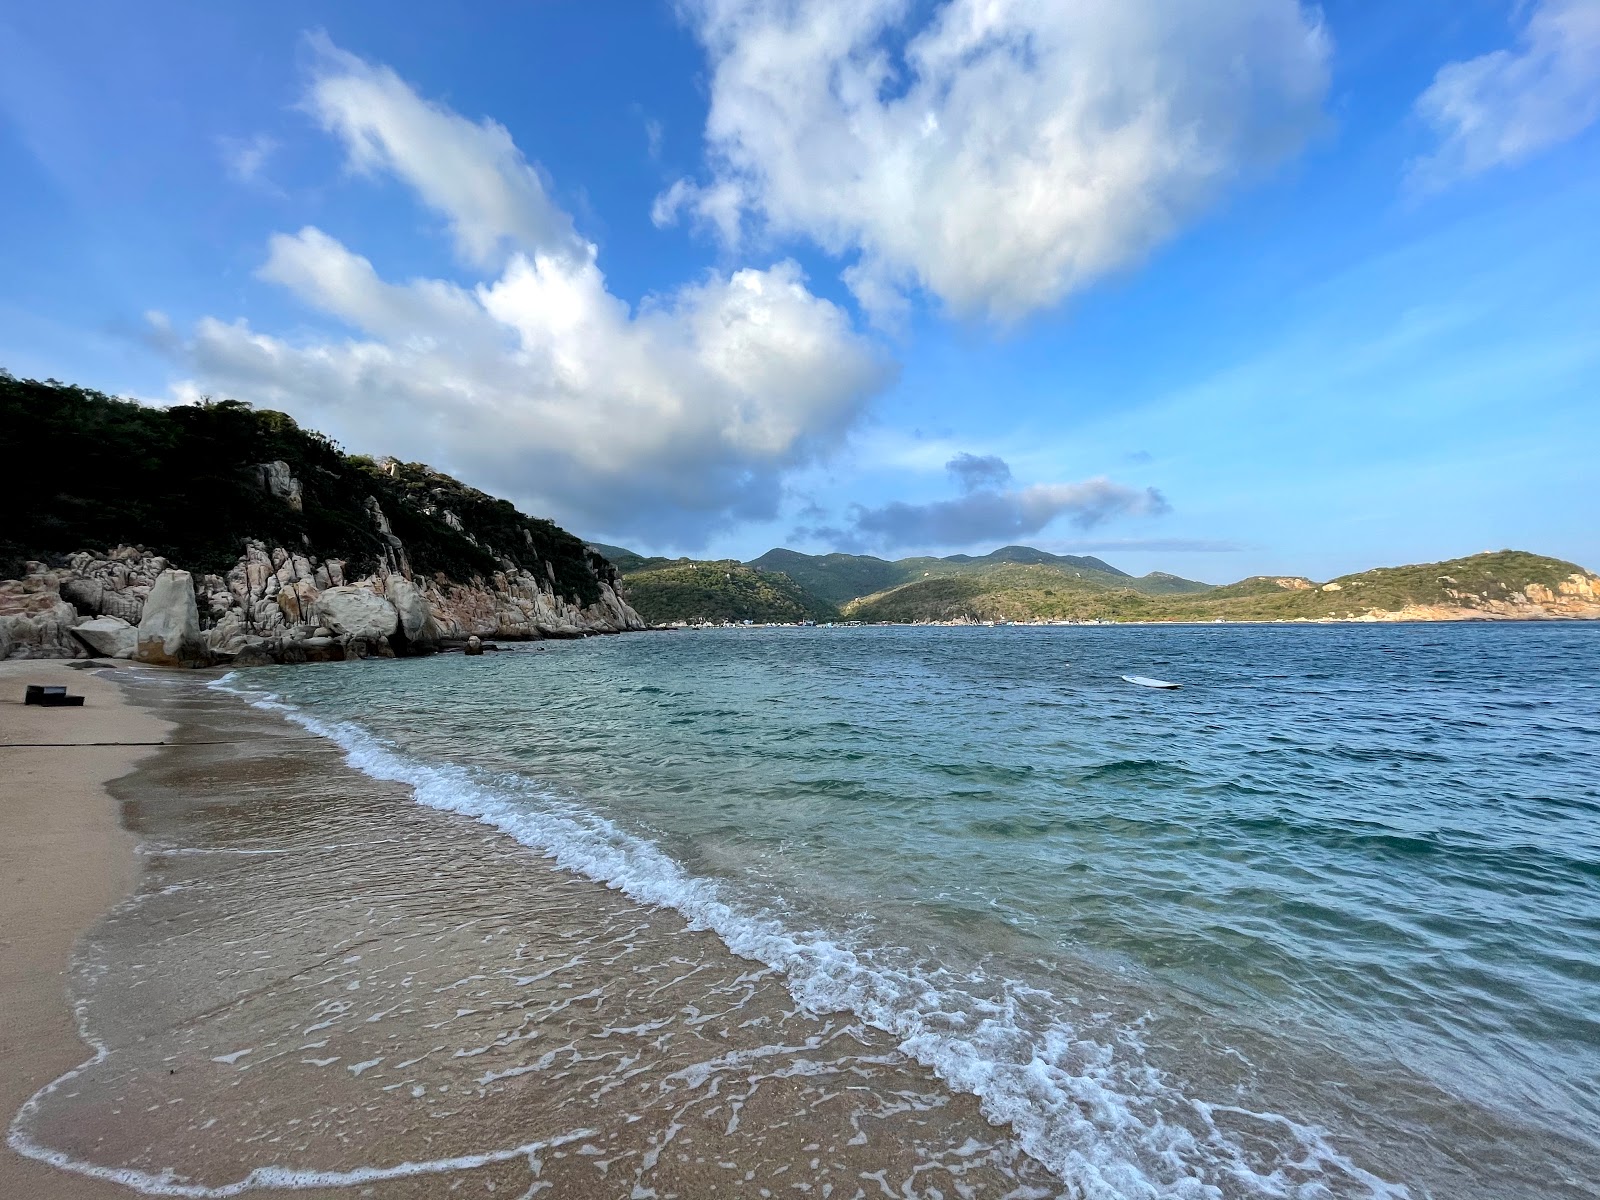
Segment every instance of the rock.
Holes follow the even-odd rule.
[[[78,624],[72,629],[73,634],[93,652],[104,656],[118,658],[131,658],[138,647],[138,632],[136,627],[117,617],[99,617]]]
[[[347,656],[346,647],[340,640],[330,637],[311,637],[295,644],[304,652],[306,662],[331,662],[344,661]]]
[[[65,581],[60,585],[60,596],[73,605],[76,610],[86,616],[97,616],[101,614],[105,590],[104,581],[94,578],[78,578]]]
[[[137,645],[133,658],[154,665],[179,666],[202,666],[210,661],[208,649],[201,632],[192,576],[187,571],[168,569],[160,573],[144,603],[142,616],[137,629]]]
[[[406,647],[415,651],[426,651],[436,647],[440,634],[420,588],[414,582],[392,574],[386,581],[386,593],[397,614],[400,634],[404,637]]]
[[[303,509],[302,485],[292,474],[288,464],[280,459],[267,463],[257,464],[255,469],[262,489],[282,501],[292,510],[298,512]]]
[[[464,653],[469,656],[478,656],[483,654],[483,646],[480,638],[476,635],[470,635],[464,648]]]
[[[321,594],[311,579],[301,578],[278,592],[276,601],[285,621],[291,624],[313,625],[318,618],[318,603]]]
[[[342,586],[330,588],[322,592],[316,605],[322,622],[335,635],[372,640],[393,634],[400,624],[395,607],[387,600],[362,587]]]
[[[237,609],[228,609],[205,634],[207,645],[215,652],[235,654],[242,648],[250,637],[245,617],[242,611]]]
[[[47,604],[30,606],[27,611],[0,614],[0,658],[8,657],[42,659],[82,658],[88,656],[85,647],[71,635],[71,628],[80,618],[72,605],[56,597]]]
[[[275,661],[271,654],[260,644],[247,644],[234,655],[232,665],[236,667],[246,667],[272,665]]]

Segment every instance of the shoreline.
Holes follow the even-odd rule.
[[[1054,1194],[1060,1185],[966,1094],[953,1091],[852,1014],[800,1012],[774,970],[731,953],[711,932],[559,868],[503,831],[417,801],[410,786],[358,771],[335,744],[232,696],[158,672],[128,670],[120,706],[138,716],[141,702],[177,723],[171,749],[116,761],[124,819],[118,887],[139,876],[129,896],[81,894],[72,918],[41,918],[59,961],[48,990],[64,1042],[18,1086],[14,1106],[69,1071],[71,1087],[47,1090],[12,1128],[28,1158],[8,1147],[0,1193],[79,1200],[139,1193],[219,1196],[289,1188],[310,1196],[429,1197],[454,1187],[602,1199],[624,1194],[705,1195],[786,1189],[798,1172],[852,1195],[863,1173],[958,1192]],[[79,1042],[60,987],[69,951],[73,1000],[90,1047]],[[103,711],[117,684],[95,679],[88,712]],[[97,673],[52,665],[67,680]]]
[[[93,1049],[82,1041],[67,989],[71,956],[80,938],[136,886],[139,874],[136,836],[126,829],[108,785],[154,753],[154,747],[87,743],[160,741],[173,726],[132,702],[104,669],[77,670],[58,660],[13,660],[0,663],[0,741],[55,744],[0,747],[0,945],[6,965],[0,976],[0,1101],[7,1124],[36,1091],[93,1057]],[[0,1194],[35,1197],[107,1197],[127,1194],[113,1185],[61,1172],[18,1153],[8,1143],[0,1153]],[[87,697],[83,708],[24,707],[21,694],[25,683],[62,684]],[[122,665],[112,672],[119,676],[137,669]]]

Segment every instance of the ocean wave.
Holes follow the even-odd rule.
[[[466,816],[504,832],[572,872],[602,883],[640,903],[675,910],[694,928],[714,932],[733,953],[780,971],[797,1003],[812,1013],[847,1011],[896,1038],[902,1050],[955,1089],[976,1096],[986,1117],[1013,1129],[1020,1145],[1086,1200],[1215,1200],[1233,1196],[1307,1198],[1333,1194],[1399,1198],[1410,1193],[1361,1169],[1330,1144],[1323,1131],[1277,1114],[1249,1113],[1186,1096],[1176,1083],[1146,1062],[1138,1030],[1131,1026],[1090,1037],[1059,1016],[1062,1007],[1050,994],[1023,982],[892,962],[893,956],[817,930],[794,931],[775,915],[742,909],[712,880],[692,875],[657,846],[519,776],[414,758],[354,723],[324,720],[229,674],[209,685],[281,715],[340,746],[349,765],[377,779],[407,784],[420,804]],[[222,1190],[176,1189],[157,1177],[126,1173],[116,1181],[149,1193],[204,1196],[235,1195],[249,1187],[313,1187],[348,1181],[285,1171],[271,1178],[261,1173]],[[52,1162],[54,1153],[26,1143],[19,1116],[12,1145]],[[403,1163],[394,1172],[452,1169]],[[1228,1112],[1228,1129],[1215,1118]]]

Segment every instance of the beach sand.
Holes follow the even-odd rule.
[[[87,746],[85,742],[158,742],[171,726],[129,702],[105,670],[76,670],[56,661],[0,661],[0,784],[0,1064],[0,1107],[9,1119],[33,1092],[84,1060],[90,1052],[79,1038],[65,991],[69,958],[76,937],[133,886],[136,870],[133,836],[122,828],[116,803],[105,790],[105,783],[129,771],[152,750],[135,746]],[[0,1197],[87,1197],[127,1195],[122,1189],[60,1172],[7,1150],[0,1150]],[[83,708],[24,707],[23,690],[29,684],[63,685],[87,698]],[[69,744],[15,747],[20,742]]]
[[[12,1131],[36,1162],[6,1151],[0,1196],[85,1197],[187,1189],[185,1195],[290,1187],[300,1196],[849,1197],[860,1195],[1050,1196],[1061,1187],[1009,1134],[853,1014],[804,1012],[771,969],[735,956],[711,934],[553,866],[517,841],[468,819],[415,804],[408,789],[349,769],[335,745],[184,674],[118,669],[131,705],[110,681],[57,665],[5,664],[7,683],[67,681],[90,697],[83,711],[5,709],[8,741],[157,740],[170,719],[172,747],[148,754],[116,748],[7,750],[7,945],[6,1098],[10,1110],[92,1053],[76,1038],[62,985],[79,1005],[86,1034],[105,1052],[31,1104]],[[109,787],[139,844],[138,865],[101,783],[120,775]]]

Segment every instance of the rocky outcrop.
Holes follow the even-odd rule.
[[[1417,621],[1580,619],[1600,619],[1600,577],[1574,573],[1553,588],[1535,581],[1502,597],[1490,597],[1449,588],[1453,604],[1409,605],[1394,611],[1371,610],[1353,618],[1361,621],[1383,623]]]
[[[136,646],[133,656],[136,660],[154,665],[171,666],[208,666],[213,657],[206,639],[202,636],[193,578],[188,571],[169,569],[159,575],[145,598],[142,615],[136,633]]]
[[[286,504],[292,511],[299,512],[303,510],[303,490],[301,482],[293,476],[289,464],[280,460],[276,460],[267,463],[257,464],[255,469],[260,486],[270,495]]]
[[[524,640],[643,630],[648,626],[622,597],[614,571],[600,558],[595,568],[599,599],[589,604],[557,594],[551,570],[528,570],[506,561],[505,570],[465,583],[400,573],[405,551],[395,537],[390,560],[371,574],[349,580],[344,562],[248,541],[236,563],[221,575],[195,576],[138,547],[121,547],[102,555],[78,553],[59,568],[31,562],[23,580],[0,582],[0,657],[71,658],[98,655],[165,665],[340,661],[348,658],[430,653],[471,639]]]
[[[321,593],[316,602],[316,610],[321,614],[324,624],[335,634],[372,641],[391,636],[398,627],[398,615],[394,605],[371,590],[357,586],[333,587]]]
[[[439,629],[422,591],[413,581],[392,574],[385,582],[386,597],[395,610],[398,623],[398,634],[406,646],[416,648],[436,646],[440,640]]]
[[[71,633],[94,655],[117,658],[132,658],[138,647],[138,628],[117,616],[104,616],[82,621],[71,628]]]
[[[61,597],[60,588],[65,573],[31,561],[23,579],[0,582],[0,658],[83,658],[88,651],[71,636],[71,629],[78,619],[77,610]]]

